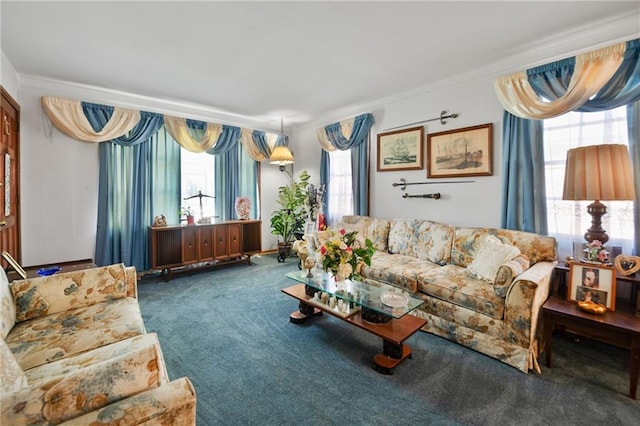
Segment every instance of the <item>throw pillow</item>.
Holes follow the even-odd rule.
[[[498,270],[502,264],[520,254],[520,250],[515,246],[505,244],[499,239],[492,235],[485,235],[482,241],[479,249],[468,269],[484,280],[494,283]]]

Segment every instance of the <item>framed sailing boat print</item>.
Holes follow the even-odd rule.
[[[420,126],[379,134],[377,136],[377,171],[420,170],[423,168],[423,155],[424,127]]]
[[[427,178],[475,176],[491,176],[493,155],[492,138],[493,134],[492,123],[454,130],[430,134],[427,137]]]

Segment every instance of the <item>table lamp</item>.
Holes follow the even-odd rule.
[[[592,216],[591,226],[584,235],[586,241],[590,243],[594,240],[600,240],[603,244],[608,241],[609,237],[601,226],[601,218],[606,212],[606,206],[600,201],[621,200],[631,200],[635,199],[634,185],[628,151],[626,145],[605,144],[601,145],[587,146],[571,149],[567,153],[563,196],[563,200],[594,200],[587,208],[588,213]]]

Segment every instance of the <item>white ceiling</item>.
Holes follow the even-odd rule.
[[[636,17],[640,32],[640,2],[589,1],[521,2],[309,2],[221,2],[215,1],[183,2],[150,1],[136,2],[57,2],[1,1],[1,49],[20,75],[39,76],[100,87],[164,100],[205,106],[232,116],[277,128],[281,116],[288,123],[303,123],[333,111],[366,104],[496,64],[520,51],[588,27],[597,30],[599,25],[624,17]]]

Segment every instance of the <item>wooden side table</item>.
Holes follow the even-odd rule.
[[[547,367],[551,367],[552,340],[552,332],[555,325],[561,325],[583,336],[607,343],[621,348],[630,350],[630,378],[629,395],[632,399],[636,399],[637,386],[640,367],[640,319],[632,313],[615,311],[609,311],[602,315],[589,314],[578,309],[577,304],[553,296],[542,306],[542,315],[544,326],[544,337],[546,360]]]

